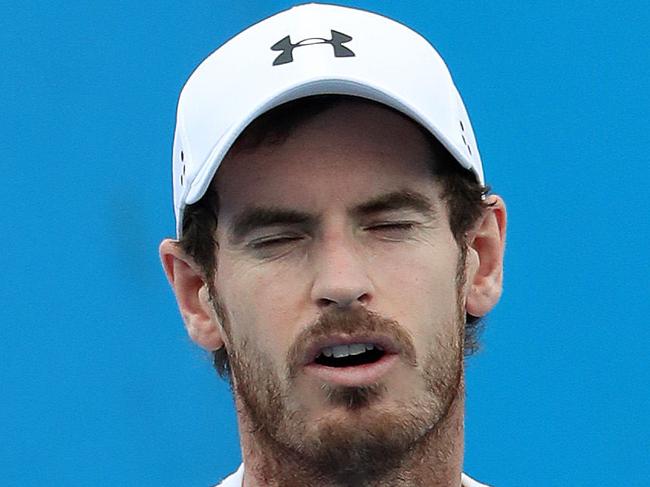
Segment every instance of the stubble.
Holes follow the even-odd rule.
[[[325,484],[337,486],[421,485],[407,474],[401,474],[415,456],[429,456],[431,465],[430,478],[436,476],[435,465],[444,464],[454,452],[447,437],[450,433],[443,428],[455,402],[463,393],[463,375],[464,303],[461,296],[464,283],[464,256],[461,252],[456,280],[457,288],[457,313],[452,323],[431,323],[439,330],[453,329],[453,333],[434,336],[419,366],[412,337],[399,323],[382,317],[363,308],[325,313],[296,337],[287,354],[285,377],[274,373],[273,361],[265,352],[246,340],[235,344],[230,337],[229,360],[233,378],[233,389],[247,429],[243,434],[250,435],[257,460],[256,477],[263,479],[270,485],[316,485],[318,478]],[[324,417],[309,421],[295,398],[294,384],[302,366],[300,359],[306,347],[322,336],[351,333],[379,333],[387,336],[399,346],[403,363],[414,369],[419,368],[419,378],[423,388],[417,396],[395,401],[391,408],[383,406],[381,400],[387,391],[382,383],[359,387],[339,387],[323,385],[328,407],[346,409],[346,419]],[[224,320],[228,314],[221,304],[216,307]]]

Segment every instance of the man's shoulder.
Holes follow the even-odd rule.
[[[214,487],[242,487],[243,481],[243,476],[244,468],[242,463],[238,469],[238,470],[226,478],[219,484]],[[465,474],[462,474],[461,481],[461,487],[490,487],[485,484],[482,484],[473,479]]]
[[[461,477],[461,487],[491,487],[486,484],[483,484],[473,479],[467,475],[463,473]]]
[[[235,472],[226,478],[220,483],[214,486],[217,487],[242,487],[243,483],[243,477],[244,467],[242,463],[236,472]]]

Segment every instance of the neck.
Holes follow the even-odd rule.
[[[464,413],[464,384],[461,379],[461,385],[444,418],[391,464],[390,468],[370,480],[355,478],[343,480],[313,466],[297,452],[280,445],[253,428],[245,410],[236,397],[236,402],[241,439],[242,453],[245,466],[244,487],[280,487],[290,485],[294,487],[369,487],[458,487],[460,483],[463,455]]]

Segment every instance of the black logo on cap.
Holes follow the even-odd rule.
[[[273,62],[274,66],[293,62],[293,51],[295,48],[318,44],[329,44],[333,47],[334,57],[354,57],[355,53],[343,44],[352,40],[353,37],[331,29],[331,39],[319,38],[310,38],[304,39],[296,43],[292,43],[289,35],[274,44],[270,49],[274,51],[282,51]]]

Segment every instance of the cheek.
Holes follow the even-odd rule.
[[[444,333],[449,324],[454,322],[457,314],[457,300],[456,277],[458,256],[454,246],[444,250],[426,245],[394,256],[394,260],[388,262],[382,276],[378,277],[378,303],[386,302],[390,315],[410,330],[416,340],[435,334]]]
[[[219,275],[216,280],[216,287],[229,320],[231,335],[235,344],[245,341],[260,350],[264,350],[279,367],[283,360],[301,321],[299,316],[301,287],[293,275],[280,269],[273,272],[257,267],[231,264],[225,260],[219,266]]]

